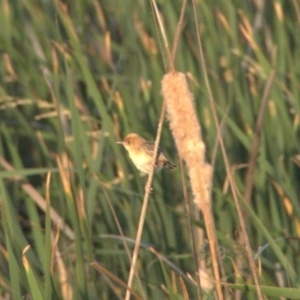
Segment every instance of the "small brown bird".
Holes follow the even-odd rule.
[[[122,141],[117,143],[121,144],[125,147],[129,154],[129,156],[139,171],[149,174],[151,167],[152,158],[154,150],[154,143],[148,141],[143,138],[137,134],[133,133],[129,133]],[[160,148],[158,150],[157,158],[155,166],[155,171],[157,172],[164,167],[169,168],[167,169],[172,169],[177,166],[170,163]]]

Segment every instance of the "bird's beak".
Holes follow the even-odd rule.
[[[119,142],[115,142],[118,144],[123,144],[123,141],[117,141]]]

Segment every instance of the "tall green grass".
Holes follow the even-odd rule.
[[[136,132],[148,139],[154,139],[162,104],[160,81],[166,70],[151,6],[148,1],[69,1],[65,2],[4,0],[0,4],[0,47],[1,53],[0,78],[0,296],[17,299],[124,299],[125,289],[117,279],[127,283],[130,262],[122,236],[135,239],[146,179],[139,174],[130,161],[125,150],[115,143],[130,132]],[[247,162],[253,139],[256,120],[266,82],[271,70],[276,70],[276,77],[271,89],[255,173],[253,196],[249,205],[247,227],[254,255],[263,245],[270,244],[260,253],[262,290],[270,300],[283,296],[297,299],[299,292],[299,238],[300,234],[299,169],[293,158],[299,151],[299,48],[300,7],[297,1],[261,1],[265,4],[260,27],[255,23],[260,12],[251,1],[196,1],[198,20],[194,19],[192,4],[188,3],[176,60],[177,71],[187,72],[207,147],[208,161],[215,160],[212,201],[225,272],[224,282],[239,284],[230,286],[230,300],[235,297],[234,291],[248,285],[248,292],[242,291],[247,299],[256,299],[247,262],[243,266],[237,262],[246,258],[243,246],[238,244],[237,235],[239,224],[231,194],[226,188],[227,177],[220,149],[215,154],[216,130],[213,121],[199,57],[195,22],[199,22],[209,77],[219,116],[223,122],[222,133],[237,188],[243,195]],[[190,239],[184,208],[181,173],[178,167],[174,173],[165,171],[154,176],[153,188],[142,239],[144,247],[140,250],[137,270],[139,281],[135,280],[133,288],[140,296],[149,299],[184,299],[184,288],[180,283],[180,273],[172,265],[195,278]],[[180,12],[181,1],[159,2],[169,40],[173,40]],[[172,161],[179,165],[171,135],[165,122],[160,144]],[[184,283],[191,300],[197,298],[197,288],[185,278]],[[248,24],[253,31],[250,35],[255,49],[242,30]],[[201,218],[192,220],[194,228],[205,228]],[[37,205],[38,193],[44,200],[44,210]],[[207,249],[201,253],[209,265],[210,254]],[[50,207],[58,213],[64,224],[51,214]],[[150,247],[154,247],[165,259],[153,254]],[[92,262],[102,266],[107,272],[91,266]],[[71,229],[75,239],[70,238],[65,224]],[[51,175],[48,187],[46,181],[48,171]],[[129,250],[133,250],[133,242],[127,242]],[[28,183],[32,190],[24,189],[24,183]],[[214,299],[211,292],[205,299]],[[14,169],[8,169],[6,162]]]

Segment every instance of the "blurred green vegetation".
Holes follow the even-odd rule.
[[[115,142],[130,132],[136,132],[150,140],[154,140],[162,104],[161,77],[168,71],[165,51],[160,43],[160,38],[149,1],[92,1],[2,0],[0,4],[0,213],[0,299],[7,299],[118,299],[124,299],[125,289],[113,277],[89,265],[94,261],[126,283],[130,264],[121,236],[135,239],[146,179],[140,175],[128,158],[127,152]],[[222,1],[196,1],[198,20],[194,18],[192,2],[188,2],[184,25],[176,59],[176,70],[187,73],[207,148],[207,160],[215,160],[212,199],[216,225],[225,272],[224,282],[253,284],[243,247],[236,238],[240,227],[227,182],[223,158],[219,150],[213,155],[216,142],[216,133],[200,63],[195,22],[199,24],[212,91],[215,99],[227,153],[236,184],[242,195],[244,191],[246,168],[253,139],[256,120],[266,82],[272,70],[276,70],[276,77],[271,89],[263,130],[247,227],[254,255],[262,245],[270,244],[259,256],[261,263],[261,284],[267,286],[299,287],[300,213],[299,131],[300,5],[297,0]],[[190,239],[184,207],[181,172],[179,167],[173,172],[164,171],[154,177],[153,190],[145,224],[138,264],[140,284],[136,280],[133,288],[142,297],[149,299],[184,299],[179,271],[171,267],[171,262],[183,272],[195,278]],[[157,1],[169,41],[173,42],[182,1]],[[179,165],[172,137],[165,121],[161,144],[170,160]],[[190,299],[197,299],[197,288],[185,278],[184,280]],[[209,266],[209,250],[197,249]],[[204,228],[203,222],[195,217],[192,221],[195,228]],[[154,247],[167,261],[150,252],[150,246]],[[245,293],[243,299],[256,299],[255,293]],[[282,296],[293,297],[282,289]],[[229,293],[233,300],[235,286]],[[208,293],[205,299],[214,299]],[[134,244],[127,242],[130,250]],[[29,249],[22,255],[27,244]],[[262,10],[257,3],[265,5]],[[60,217],[55,217],[52,208]]]

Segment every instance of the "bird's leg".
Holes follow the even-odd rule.
[[[153,188],[151,187],[145,186],[145,193],[149,193],[149,194],[153,192]]]

